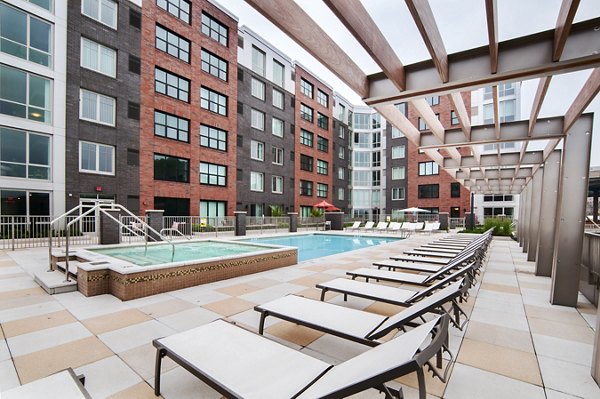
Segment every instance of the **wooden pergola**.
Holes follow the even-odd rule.
[[[520,211],[518,217],[518,239],[530,261],[536,261],[536,274],[552,277],[550,303],[576,307],[583,239],[593,119],[591,114],[582,114],[600,90],[600,17],[573,23],[580,0],[564,0],[557,11],[554,29],[499,42],[497,0],[485,0],[488,45],[448,55],[431,7],[427,0],[404,0],[431,58],[405,66],[360,0],[322,0],[380,68],[380,72],[367,75],[295,1],[265,0],[245,0],[256,10],[306,50],[358,94],[364,102],[374,108],[410,140],[472,192],[486,194],[520,194]],[[498,95],[498,84],[536,79],[540,80],[528,121],[501,123]],[[538,118],[553,76],[590,69],[591,74],[564,115],[551,118]],[[460,92],[492,86],[494,124],[473,127]],[[445,130],[425,99],[433,95],[444,95],[448,97],[459,120],[460,128]],[[408,102],[428,126],[429,132],[420,132],[394,104]],[[478,145],[522,141],[519,152],[503,152],[497,144],[497,154],[480,154]],[[600,382],[600,339],[597,330],[593,376]],[[529,150],[529,143],[542,140],[543,150]],[[469,155],[461,155],[458,148],[470,148]]]

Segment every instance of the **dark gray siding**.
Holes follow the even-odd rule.
[[[352,135],[348,125],[334,118],[333,127],[333,167],[331,172],[333,175],[333,201],[334,205],[342,210],[346,214],[350,212],[349,208],[351,192],[349,188],[350,182],[351,172],[350,168],[351,162],[350,140],[352,139]],[[339,188],[343,188],[345,192],[343,201],[339,199],[338,192]],[[340,167],[345,169],[344,179],[339,178],[338,170]],[[345,156],[343,160],[339,157],[340,147],[344,149]],[[340,137],[340,132],[343,128],[343,137]]]
[[[391,214],[393,209],[403,209],[407,208],[408,200],[408,175],[408,140],[403,136],[399,138],[392,138],[392,126],[388,123],[386,127],[386,161],[386,209],[381,211],[387,214]],[[405,166],[406,178],[403,180],[392,180],[392,167],[398,167],[401,166]],[[392,159],[392,147],[398,146],[403,145],[405,146],[405,157],[401,159]],[[395,187],[404,187],[405,195],[405,200],[392,200],[392,189]]]

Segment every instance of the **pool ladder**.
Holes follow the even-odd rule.
[[[65,282],[70,282],[69,273],[69,256],[70,258],[69,246],[70,228],[76,223],[80,221],[85,217],[98,211],[117,223],[119,227],[125,229],[134,235],[139,236],[141,231],[144,238],[145,246],[144,255],[147,255],[148,241],[158,241],[150,232],[170,244],[172,252],[171,261],[174,261],[175,250],[175,246],[171,239],[157,231],[122,205],[116,203],[106,204],[100,203],[90,208],[79,205],[49,222],[49,232],[48,236],[49,240],[49,268],[51,268],[52,254],[52,245],[53,227],[75,211],[85,209],[87,210],[72,220],[67,223],[65,231]],[[130,226],[124,224],[119,220],[106,211],[110,211],[119,210],[134,218],[141,228],[134,229]]]

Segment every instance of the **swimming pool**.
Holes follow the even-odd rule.
[[[283,237],[269,238],[254,238],[243,241],[250,241],[248,242],[296,247],[298,248],[298,262],[331,255],[355,250],[372,246],[398,241],[398,238],[394,238],[350,236],[318,234],[310,234],[308,235],[299,235]]]

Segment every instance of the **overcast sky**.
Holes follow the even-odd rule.
[[[487,44],[487,37],[484,0],[429,0],[447,51],[451,53]],[[309,69],[354,104],[362,104],[360,97],[304,50],[245,2],[241,0],[215,0],[238,17],[240,26],[246,25],[287,55]],[[408,64],[430,58],[427,50],[404,2],[385,0],[362,0],[363,4],[379,27],[402,62]],[[498,33],[500,41],[554,28],[561,0],[499,0],[498,5]],[[379,72],[379,68],[321,0],[295,0],[367,74]],[[590,70],[554,76],[540,113],[540,117],[563,116],[591,72]],[[596,97],[585,112],[595,112],[591,165],[600,167],[600,95]],[[521,119],[528,119],[538,79],[522,82]],[[574,22],[600,17],[600,0],[581,0]]]

